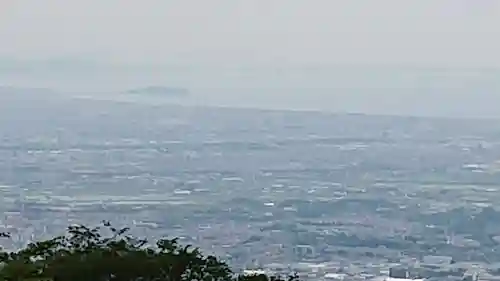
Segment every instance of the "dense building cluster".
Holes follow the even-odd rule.
[[[494,121],[328,114],[318,113],[168,106],[65,99],[45,99],[29,103],[24,98],[2,95],[0,103],[0,231],[10,232],[12,237],[1,242],[6,249],[21,248],[31,241],[59,234],[70,223],[96,224],[103,220],[132,227],[135,235],[143,237],[180,237],[182,243],[192,244],[223,257],[234,267],[249,272],[276,273],[294,271],[304,278],[319,279],[364,280],[380,278],[450,280],[495,280],[500,274],[500,228],[497,223],[500,214],[495,205],[499,198],[500,174],[500,124]]]

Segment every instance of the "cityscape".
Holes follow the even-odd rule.
[[[220,256],[234,268],[247,272],[283,273],[293,271],[306,280],[380,280],[386,279],[467,280],[500,280],[500,211],[496,205],[500,198],[500,122],[490,119],[454,119],[227,108],[188,106],[80,99],[47,94],[38,90],[1,89],[0,98],[0,181],[1,203],[0,232],[9,232],[12,238],[0,240],[4,249],[19,249],[31,241],[61,234],[69,224],[95,225],[104,220],[120,226],[130,226],[135,236],[151,239],[162,237],[179,237],[181,242]]]

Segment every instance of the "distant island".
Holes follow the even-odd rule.
[[[183,88],[170,87],[156,86],[148,86],[150,87],[146,87],[134,89],[129,90],[125,92],[126,94],[143,95],[152,95],[156,96],[173,97],[185,97],[189,95],[189,91],[187,89]]]

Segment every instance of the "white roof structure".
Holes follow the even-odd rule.
[[[243,275],[251,276],[254,275],[259,275],[266,274],[266,271],[258,269],[254,270],[243,270]]]
[[[325,279],[330,279],[343,280],[345,278],[346,274],[332,273],[326,273],[324,276]]]

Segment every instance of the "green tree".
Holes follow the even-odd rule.
[[[0,249],[0,280],[14,281],[21,280],[84,281],[160,281],[164,280],[173,281],[273,281],[296,281],[298,276],[292,275],[284,277],[263,275],[253,276],[247,276],[234,274],[225,262],[214,256],[202,254],[198,248],[180,245],[177,239],[161,239],[152,244],[143,239],[138,239],[128,234],[129,228],[115,228],[108,221],[99,226],[94,228],[78,225],[68,227],[66,234],[48,240],[32,243],[23,249],[15,252],[7,252]],[[3,232],[0,237],[9,238]]]

